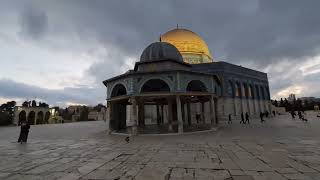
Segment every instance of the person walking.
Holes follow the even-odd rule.
[[[22,135],[21,140],[21,145],[24,141],[24,143],[27,143],[28,136],[29,132],[30,126],[26,121],[21,129],[22,133],[20,134]]]
[[[299,119],[303,120],[302,119],[302,115],[301,111],[298,111],[298,115]]]
[[[292,111],[291,112],[292,119],[295,119],[296,114],[294,113],[296,112]]]
[[[241,118],[240,125],[241,123],[245,124],[243,112],[241,114]]]
[[[228,124],[232,124],[232,120],[231,115],[230,113],[228,116]]]
[[[200,114],[198,113],[197,112],[196,117],[197,124],[199,124],[200,118]]]
[[[23,135],[24,127],[26,124],[26,122],[24,121],[20,123],[19,122],[20,128],[20,134],[17,142],[20,143],[22,143],[22,139]]]
[[[249,119],[249,115],[247,111],[245,114],[246,121],[244,122],[247,123],[247,121],[249,125],[250,124]]]
[[[264,115],[261,111],[260,114],[260,119],[262,124],[265,120],[263,118]]]

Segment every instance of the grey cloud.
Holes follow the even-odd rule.
[[[0,79],[0,97],[9,98],[20,98],[26,101],[26,98],[31,99],[37,98],[45,101],[51,105],[65,105],[66,102],[81,103],[85,104],[94,105],[99,102],[104,103],[105,94],[102,85],[99,87],[92,88],[84,86],[80,87],[71,88],[71,87],[58,90],[52,90],[41,87],[34,86],[16,82],[8,79]]]
[[[261,71],[266,66],[271,64],[274,68],[284,59],[290,59],[291,68],[296,71],[298,77],[303,79],[300,71],[293,65],[308,57],[312,57],[320,54],[320,10],[320,1],[314,0],[307,1],[295,0],[243,0],[239,1],[207,0],[196,1],[192,0],[180,1],[176,0],[152,1],[143,0],[131,1],[109,1],[99,0],[93,1],[81,0],[59,1],[38,1],[34,0],[32,8],[25,9],[22,14],[23,30],[35,38],[43,36],[46,32],[53,36],[61,37],[67,41],[72,41],[69,34],[76,34],[84,46],[94,46],[89,49],[95,49],[94,45],[85,43],[93,39],[108,50],[110,54],[101,57],[101,61],[93,64],[87,71],[88,75],[94,76],[99,86],[101,81],[119,73],[119,69],[125,65],[125,57],[134,57],[138,60],[140,54],[149,43],[158,40],[159,35],[173,28],[178,24],[182,27],[192,30],[202,36],[208,44],[214,58],[238,64],[249,62],[254,62],[254,67]],[[269,74],[272,92],[276,92],[297,82],[297,79],[283,78],[278,78],[287,73],[287,69],[283,69],[279,72],[270,71]]]
[[[35,7],[31,4],[27,4],[23,9],[20,15],[20,22],[21,30],[20,34],[24,35],[22,36],[24,37],[34,39],[38,39],[44,36],[48,28],[48,17],[46,13],[42,10],[39,8]]]
[[[94,38],[104,44],[112,45],[122,50],[123,54],[140,54],[145,47],[150,43],[157,40],[160,34],[174,28],[176,24],[194,31],[201,35],[208,43],[212,52],[218,58],[225,58],[232,62],[239,62],[253,59],[258,64],[265,65],[280,58],[297,58],[318,54],[320,38],[319,32],[320,28],[320,13],[317,9],[320,5],[320,1],[280,0],[252,0],[234,1],[210,0],[194,1],[190,0],[182,1],[146,1],[142,0],[121,2],[122,1],[106,1],[100,0],[94,1],[78,0],[70,1],[34,1],[35,6],[29,7],[22,17],[26,31],[35,36],[44,32],[48,22],[47,14],[51,14],[56,21],[52,26],[58,31],[73,30],[84,41]]]
[[[83,14],[84,21],[79,23],[79,29],[85,26],[87,31],[95,32],[96,37],[105,43],[111,43],[120,48],[126,53],[139,54],[146,45],[151,42],[157,40],[160,33],[163,33],[172,28],[178,23],[183,27],[189,28],[203,36],[208,43],[210,48],[217,57],[224,57],[232,61],[237,62],[249,60],[253,60],[260,65],[265,65],[278,60],[280,58],[292,58],[296,59],[307,56],[312,56],[318,54],[320,38],[319,29],[320,31],[320,13],[317,8],[320,6],[320,2],[316,1],[309,1],[289,0],[279,1],[275,0],[263,1],[259,1],[251,0],[238,2],[222,1],[217,0],[191,1],[175,1],[133,1],[124,3],[117,1],[108,2],[102,1],[87,1],[81,2],[77,1],[77,6],[87,7],[81,9],[84,14],[93,13],[89,16]],[[79,12],[72,11],[78,15]]]

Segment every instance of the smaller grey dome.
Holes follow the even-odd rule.
[[[156,42],[151,44],[146,48],[145,48],[140,58],[140,62],[144,62],[162,60],[173,60],[181,62],[183,62],[183,60],[182,56],[177,48],[173,45],[169,43],[165,42]]]

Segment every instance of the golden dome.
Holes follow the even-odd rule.
[[[184,62],[192,64],[206,63],[213,62],[213,59],[206,43],[200,36],[190,30],[177,28],[169,31],[165,33],[165,34],[161,36],[161,41],[166,42],[167,42],[174,45],[179,51],[182,55],[184,60]]]

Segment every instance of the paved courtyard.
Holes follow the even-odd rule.
[[[293,120],[287,115],[278,116],[272,119],[267,119],[266,123],[262,124],[256,119],[249,125],[240,125],[238,120],[231,125],[224,124],[217,132],[200,133],[184,135],[158,136],[142,136],[134,137],[131,142],[126,143],[123,136],[105,134],[105,122],[88,122],[48,125],[42,125],[32,126],[28,144],[21,145],[16,142],[19,131],[19,127],[0,127],[0,179],[85,179],[127,179],[146,180],[161,179],[180,180],[184,179],[245,180],[277,180],[300,179],[320,180],[320,118],[316,118],[314,114],[308,112],[309,123],[304,123],[299,120]]]

